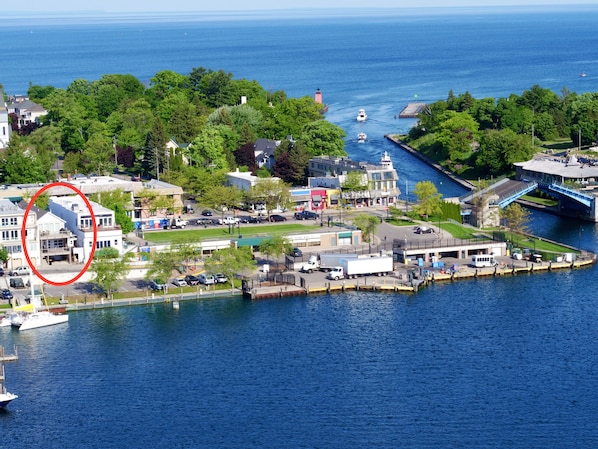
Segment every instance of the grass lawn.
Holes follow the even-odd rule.
[[[482,230],[474,229],[467,227],[454,223],[446,223],[441,222],[440,227],[445,231],[450,233],[452,237],[460,239],[471,239],[479,237],[483,232]]]
[[[531,202],[539,204],[545,206],[556,206],[558,205],[558,201],[550,198],[543,198],[535,196],[525,195],[520,198],[522,199]]]
[[[265,236],[286,235],[291,233],[310,232],[316,230],[321,229],[321,225],[309,225],[297,223],[292,223],[288,224],[264,225],[242,225],[240,231],[233,234],[229,234],[229,226],[179,230],[164,230],[144,232],[144,240],[159,244],[171,243],[175,244],[189,242],[195,242],[206,239],[224,239],[233,237],[236,238],[239,234],[245,237],[254,236]]]

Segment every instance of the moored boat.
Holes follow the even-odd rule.
[[[21,323],[18,327],[20,331],[33,329],[41,327],[49,326],[63,323],[68,322],[68,315],[64,314],[55,314],[49,311],[37,311],[26,315],[23,319]]]
[[[0,408],[4,408],[13,400],[18,398],[18,396],[7,391],[5,385],[5,377],[4,362],[10,361],[14,361],[18,360],[18,356],[15,349],[15,354],[5,356],[3,347],[0,345]]]

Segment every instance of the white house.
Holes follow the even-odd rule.
[[[49,264],[55,261],[65,260],[70,263],[83,259],[83,248],[76,248],[76,236],[66,228],[66,222],[52,213],[33,205],[30,210],[30,214],[35,214],[38,234],[41,260]],[[27,203],[23,201],[18,204],[23,208],[27,208]]]
[[[81,197],[76,196],[51,197],[49,201],[49,208],[51,212],[65,221],[66,228],[72,232],[77,238],[77,247],[83,248],[83,260],[78,261],[85,263],[91,255],[93,240],[93,224],[90,211]],[[90,201],[95,217],[95,223],[97,226],[97,234],[96,249],[106,248],[110,247],[118,250],[121,255],[124,252],[122,231],[115,221],[114,212],[94,202]]]
[[[26,258],[22,242],[22,226],[25,214],[25,211],[7,199],[0,199],[0,245],[7,249],[10,256],[8,263],[9,268],[12,268],[23,265],[29,265]],[[37,236],[36,217],[34,213],[29,213],[27,217],[25,242],[27,251],[32,264],[37,267],[40,261],[40,249]]]
[[[9,119],[7,106],[4,100],[4,92],[0,87],[0,149],[7,147],[10,139],[11,128]]]
[[[236,187],[243,191],[248,191],[258,183],[264,180],[269,180],[280,181],[280,178],[276,177],[264,178],[260,178],[254,175],[250,172],[240,172],[238,169],[234,172],[230,172],[226,174],[227,180],[228,185]]]

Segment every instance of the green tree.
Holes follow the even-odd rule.
[[[356,206],[356,201],[359,196],[363,196],[368,190],[368,185],[366,172],[355,170],[354,171],[348,172],[346,176],[344,181],[341,185],[343,194],[343,198],[351,198]]]
[[[442,195],[437,190],[436,186],[430,181],[420,181],[415,186],[412,192],[416,195],[418,202],[414,209],[421,215],[425,217],[426,219],[431,215],[437,214],[441,212]]]
[[[286,209],[290,203],[290,190],[287,184],[280,180],[272,178],[263,178],[253,186],[248,194],[248,198],[255,204],[263,204],[266,208],[268,215],[270,215],[271,211],[278,208]]]
[[[220,129],[214,126],[208,126],[202,130],[198,136],[193,141],[190,146],[190,149],[194,163],[205,166],[212,165],[216,168],[228,170],[229,166],[227,156],[225,150],[225,139]]]
[[[237,275],[247,275],[256,269],[256,262],[253,257],[250,247],[232,248],[232,247],[215,251],[210,258],[206,259],[204,264],[206,271],[214,273],[220,272],[227,276],[231,284],[231,289],[234,289],[234,280]]]
[[[127,276],[129,270],[128,255],[120,256],[115,248],[103,248],[96,251],[91,266],[91,270],[94,274],[92,279],[92,283],[109,298]]]
[[[501,217],[504,221],[505,225],[512,235],[514,233],[520,234],[526,232],[530,213],[517,203],[511,203],[510,205],[501,210]],[[513,240],[512,236],[510,240]]]
[[[134,225],[132,219],[126,212],[131,209],[132,204],[131,195],[120,189],[104,191],[90,195],[90,199],[115,212],[115,221],[121,228],[123,234],[128,234],[134,230]]]
[[[260,253],[265,254],[268,260],[271,257],[277,259],[281,256],[289,253],[292,248],[292,246],[289,241],[285,238],[281,236],[272,236],[271,238],[265,239],[260,243],[259,248]]]
[[[346,134],[344,130],[336,125],[324,120],[318,120],[307,124],[303,127],[297,139],[304,147],[309,156],[314,157],[323,155],[336,156],[346,156],[347,154],[344,148]]]
[[[242,196],[241,191],[237,188],[232,186],[216,185],[207,189],[201,199],[202,204],[213,209],[221,212],[223,217],[225,211],[231,209],[239,204]]]
[[[156,251],[152,253],[149,267],[145,278],[148,280],[156,279],[166,284],[171,276],[173,271],[178,268],[181,261],[176,251],[170,250],[166,250]]]
[[[102,175],[111,171],[114,166],[114,150],[112,140],[104,134],[100,133],[93,133],[85,144],[82,155],[85,165],[84,170],[88,172],[97,172],[97,174]]]
[[[437,140],[442,146],[449,159],[453,162],[465,161],[471,154],[473,150],[472,145],[477,140],[478,124],[468,113],[463,112],[459,113],[452,111],[445,111],[436,136]]]
[[[0,249],[0,262],[2,262],[3,267],[7,267],[7,263],[10,257],[9,251],[3,246],[1,246]]]
[[[482,133],[480,137],[480,146],[476,156],[476,165],[487,174],[498,176],[513,171],[513,163],[529,160],[533,155],[533,151],[530,140],[526,136],[517,134],[509,129],[499,131],[495,130],[488,130]]]
[[[378,226],[380,224],[380,220],[377,216],[369,215],[371,214],[360,213],[353,218],[353,222],[355,226],[362,231],[363,236],[364,240],[368,242],[370,253],[371,251],[371,245]]]
[[[4,158],[0,162],[0,168],[3,181],[7,184],[24,184],[31,183],[46,182],[48,178],[48,174],[45,169],[42,162],[32,147],[27,146],[24,139],[17,136],[13,135],[4,154]]]

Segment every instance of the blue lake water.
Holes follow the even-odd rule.
[[[6,365],[9,390],[20,395],[0,417],[3,444],[12,448],[68,448],[175,447],[270,448],[457,447],[566,448],[595,447],[598,441],[597,269],[590,269],[433,285],[414,295],[351,293],[248,303],[238,298],[183,303],[176,313],[167,304],[73,313],[68,325],[20,333],[0,327],[0,343],[8,350],[18,344],[20,361]],[[446,197],[461,194],[460,188],[384,140],[384,134],[406,130],[412,123],[393,118],[411,100],[431,101],[468,90],[476,97],[517,94],[537,83],[558,92],[564,85],[577,92],[595,91],[598,74],[595,26],[598,8],[587,7],[582,10],[495,15],[480,14],[376,17],[277,21],[65,24],[49,26],[34,23],[0,27],[5,64],[0,67],[0,80],[8,93],[24,93],[29,82],[66,87],[74,78],[98,79],[103,73],[132,73],[144,81],[163,68],[187,73],[194,67],[221,68],[293,96],[310,95],[319,87],[330,105],[328,119],[347,130],[347,150],[354,159],[377,161],[384,150],[390,151],[403,184],[432,179]],[[596,225],[534,212],[531,227],[535,233],[594,251],[598,251]],[[354,121],[358,109],[364,106],[370,118],[364,125]],[[367,133],[370,141],[360,145],[352,140],[360,129]]]

